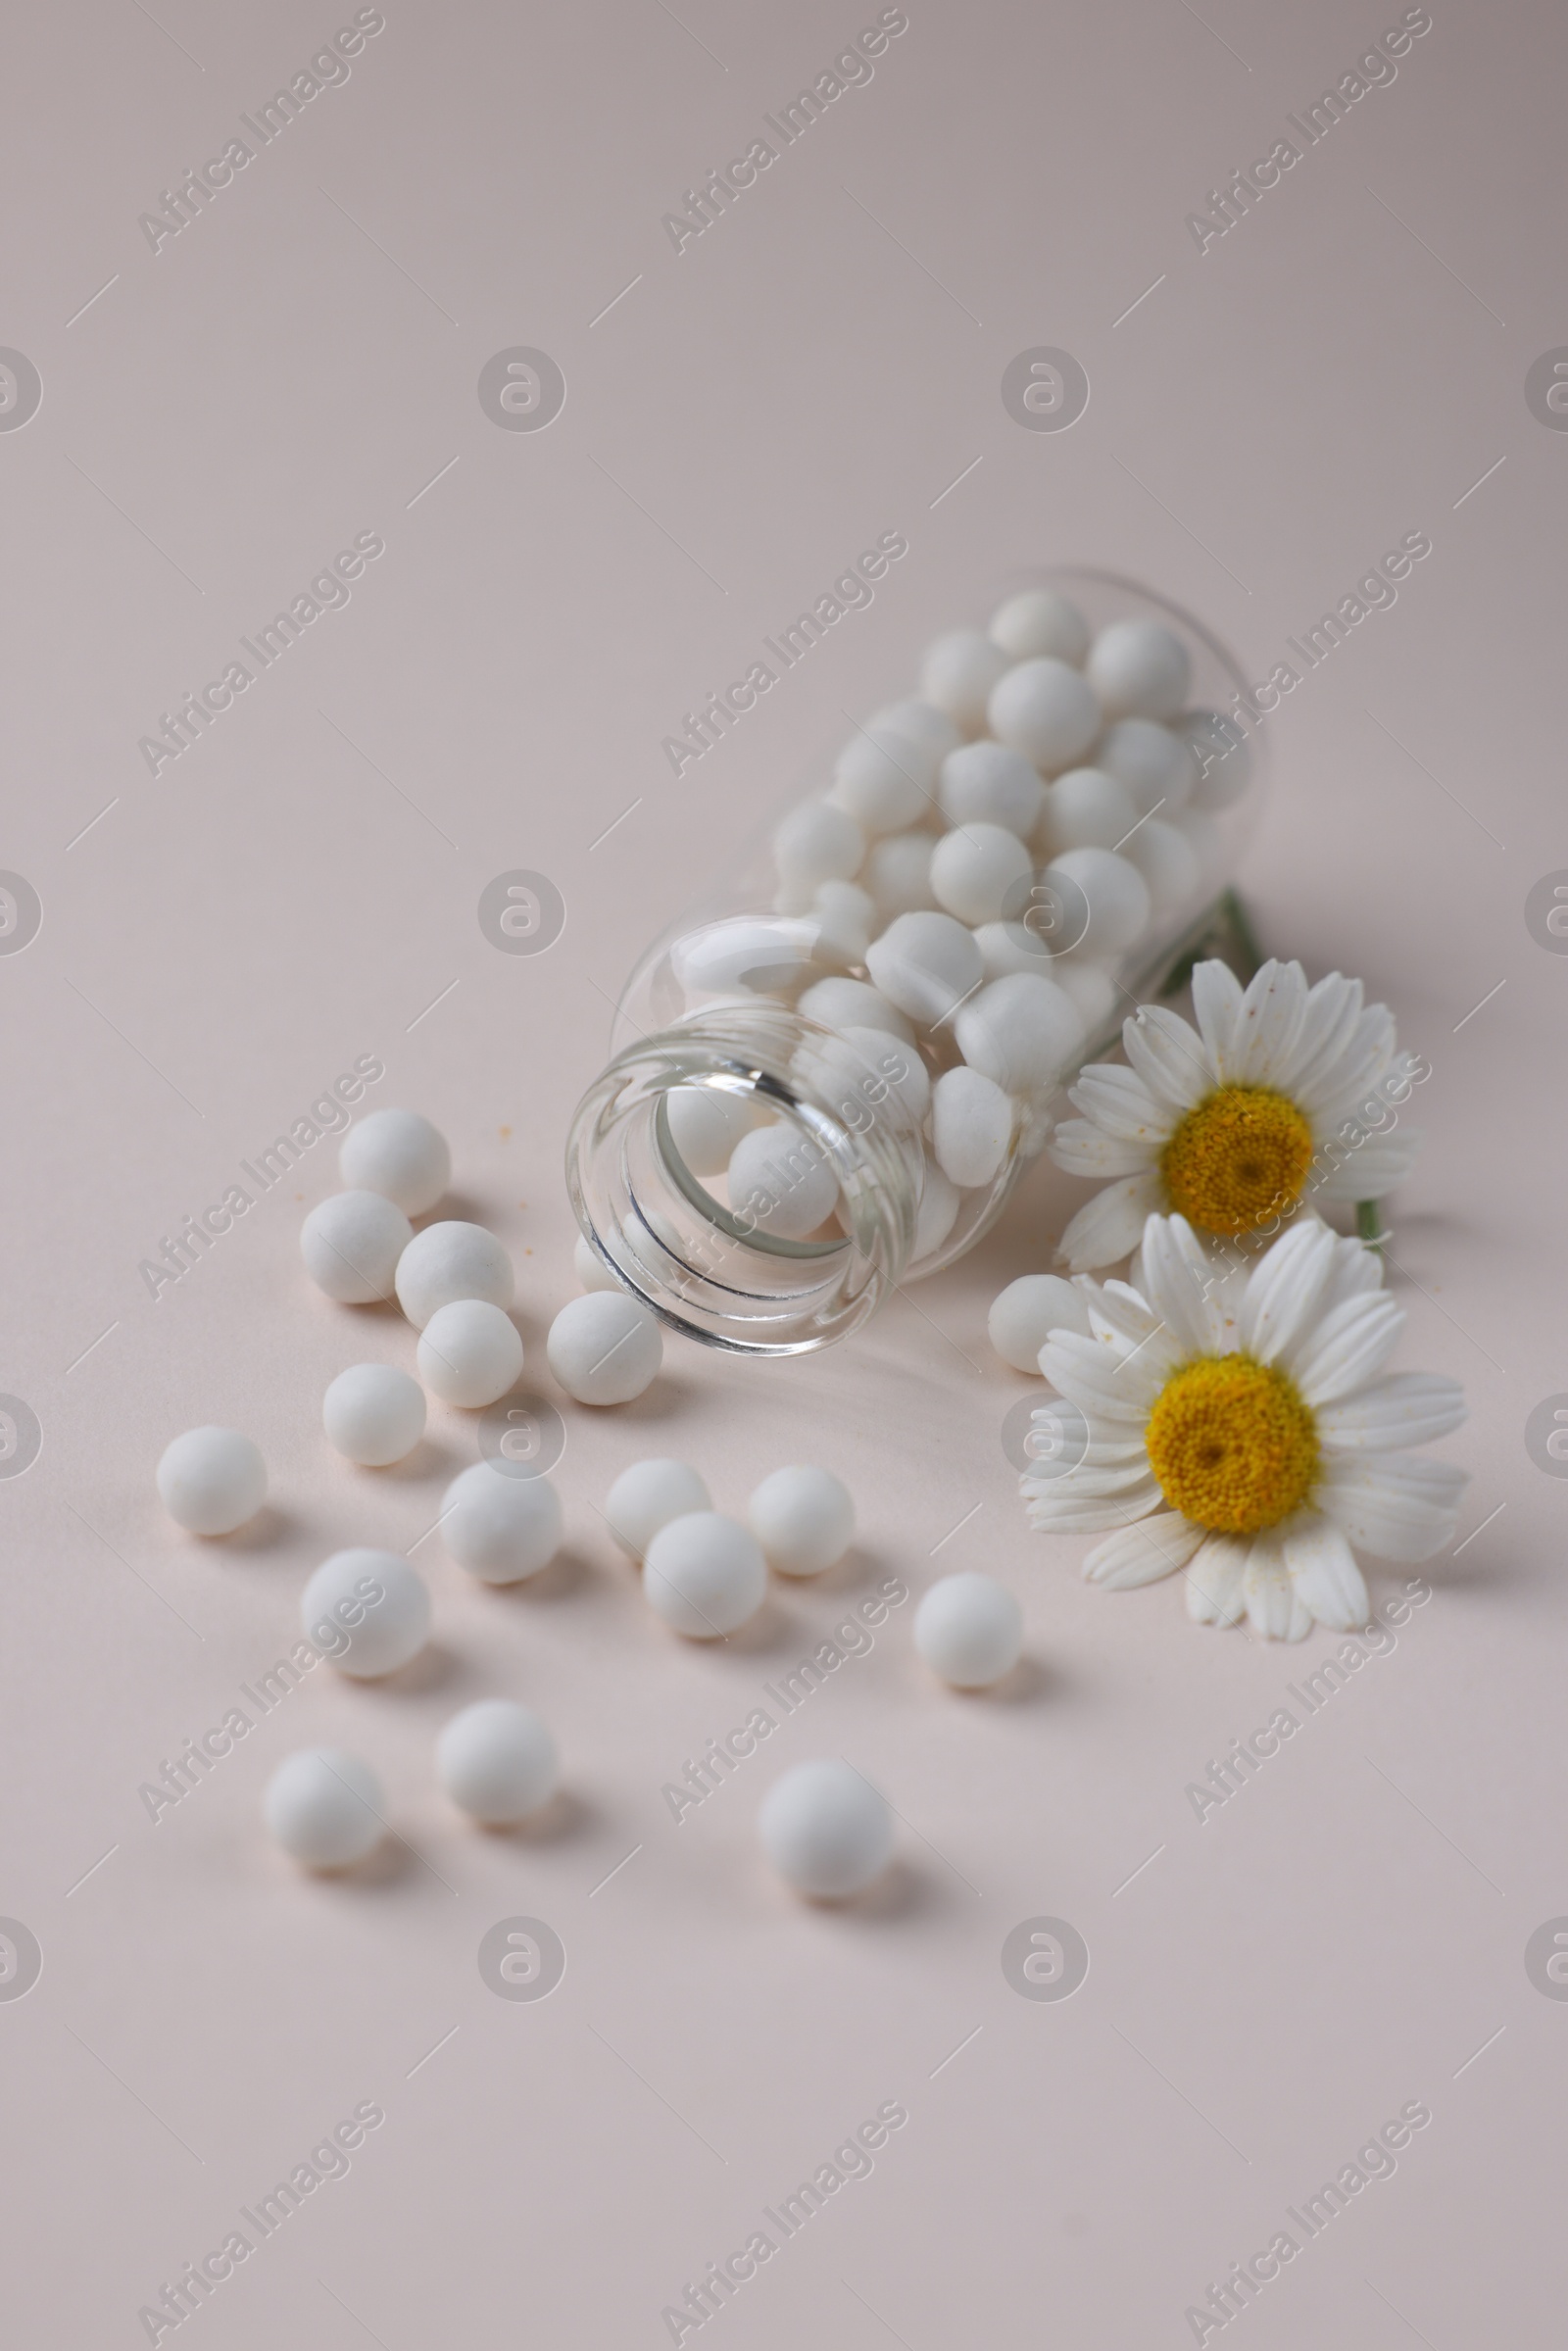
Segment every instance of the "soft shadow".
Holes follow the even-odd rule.
[[[408,1695],[416,1695],[446,1687],[466,1671],[464,1661],[454,1652],[438,1641],[427,1641],[423,1648],[405,1665],[383,1676],[359,1678],[362,1687]]]
[[[439,1475],[451,1480],[466,1462],[466,1456],[458,1449],[427,1432],[412,1451],[400,1461],[382,1466],[352,1465],[368,1480],[379,1480],[394,1484],[415,1484]]]
[[[303,1871],[302,1875],[307,1885],[329,1893],[342,1889],[367,1890],[390,1886],[402,1883],[417,1865],[416,1857],[398,1836],[387,1832],[364,1859],[345,1868]]]
[[[971,1689],[945,1684],[945,1692],[953,1698],[973,1704],[1029,1705],[1056,1693],[1063,1677],[1034,1657],[1024,1655],[1007,1674],[995,1684]]]
[[[254,1555],[275,1549],[304,1537],[308,1531],[307,1522],[270,1502],[266,1502],[252,1518],[230,1535],[198,1539],[205,1544],[211,1544],[215,1550],[239,1555]]]
[[[562,1547],[548,1563],[532,1575],[504,1584],[485,1584],[483,1579],[475,1579],[487,1590],[501,1598],[546,1601],[569,1596],[583,1581],[595,1572],[594,1565],[584,1554],[575,1550],[569,1544]]]
[[[501,1825],[475,1824],[481,1835],[498,1842],[525,1846],[553,1842],[580,1835],[602,1823],[602,1815],[584,1799],[569,1789],[559,1789],[546,1804],[520,1822]]]
[[[841,1918],[849,1922],[900,1923],[938,1908],[940,1899],[930,1879],[902,1858],[897,1858],[875,1883],[861,1894],[838,1898],[805,1897],[809,1910],[823,1919]]]

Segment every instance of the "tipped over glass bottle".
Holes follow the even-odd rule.
[[[1192,616],[1130,580],[1080,568],[1037,574],[1013,586],[985,625],[958,629],[927,647],[908,697],[866,715],[821,779],[722,895],[685,914],[645,953],[622,993],[609,1063],[579,1104],[566,1150],[567,1183],[583,1234],[620,1282],[683,1334],[735,1352],[783,1355],[815,1349],[858,1327],[896,1287],[951,1264],[990,1227],[1049,1134],[1078,1067],[1109,1050],[1135,1004],[1174,991],[1199,950],[1247,951],[1230,877],[1260,799],[1261,758],[1244,677],[1222,646]]]

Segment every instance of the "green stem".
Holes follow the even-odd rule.
[[[1379,1202],[1375,1200],[1363,1200],[1356,1204],[1356,1228],[1359,1239],[1370,1249],[1381,1251],[1385,1238],[1381,1218]]]

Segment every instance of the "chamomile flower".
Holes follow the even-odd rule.
[[[1442,1376],[1384,1371],[1405,1316],[1384,1290],[1380,1256],[1313,1219],[1296,1224],[1259,1258],[1243,1284],[1217,1284],[1200,1239],[1183,1216],[1149,1217],[1141,1246],[1143,1289],[1080,1276],[1091,1335],[1058,1328],[1041,1348],[1040,1367],[1064,1400],[1036,1409],[1041,1468],[1020,1483],[1035,1530],[1102,1535],[1084,1562],[1085,1577],[1110,1590],[1126,1590],[1185,1570],[1189,1614],[1201,1623],[1248,1623],[1263,1637],[1300,1640],[1315,1621],[1346,1632],[1367,1623],[1370,1601],[1354,1548],[1407,1564],[1429,1559],[1451,1540],[1465,1472],[1406,1449],[1449,1433],[1465,1416],[1459,1384]]]
[[[1149,1213],[1177,1213],[1205,1238],[1235,1241],[1290,1214],[1305,1197],[1316,1206],[1381,1199],[1403,1179],[1419,1138],[1393,1123],[1412,1082],[1410,1061],[1396,1052],[1393,1016],[1381,1004],[1365,1007],[1361,983],[1334,973],[1309,989],[1299,963],[1266,962],[1246,991],[1223,962],[1198,963],[1192,981],[1197,1028],[1162,1006],[1141,1006],[1122,1028],[1128,1066],[1101,1062],[1084,1068],[1069,1097],[1081,1115],[1059,1125],[1049,1147],[1057,1164],[1074,1174],[1114,1178],[1076,1213],[1062,1237],[1061,1255],[1076,1273],[1127,1257]]]

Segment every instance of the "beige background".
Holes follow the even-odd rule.
[[[188,2325],[217,2346],[656,2345],[667,2303],[887,2099],[909,2123],[703,2334],[740,2351],[1191,2342],[1183,2313],[1409,2100],[1434,2122],[1240,2320],[1254,2351],[1545,2341],[1560,2199],[1568,2017],[1526,1980],[1526,1937],[1568,1906],[1562,1829],[1562,1490],[1525,1455],[1526,1415],[1567,1383],[1559,1295],[1563,963],[1525,931],[1527,890],[1568,859],[1560,811],[1563,440],[1526,409],[1526,367],[1561,341],[1561,13],[1433,2],[1433,28],[1254,211],[1201,257],[1183,221],[1400,12],[1145,0],[1102,10],[909,7],[909,29],[725,218],[677,258],[660,219],[876,13],[638,0],[579,11],[387,8],[385,31],[197,220],[154,256],[137,217],[320,47],[329,12],[135,1],[24,14],[12,24],[2,170],[10,233],[1,337],[41,370],[43,407],[0,445],[7,699],[1,859],[41,894],[42,933],[0,970],[8,1204],[0,1239],[0,1381],[42,1420],[42,1457],[0,1493],[5,1840],[0,1905],[42,1942],[42,1981],[0,2017],[11,2341],[108,2347],[146,2339],[136,2313],[362,2100],[386,2124]],[[1277,788],[1246,879],[1268,947],[1364,974],[1431,1063],[1425,1157],[1394,1210],[1410,1364],[1464,1378],[1473,1488],[1429,1607],[1233,1802],[1199,1825],[1183,1788],[1322,1657],[1190,1629],[1175,1585],[1113,1599],[1078,1582],[1074,1547],[1027,1537],[997,1431],[1023,1387],[984,1344],[990,1296],[1048,1255],[1077,1188],[1036,1179],[978,1255],[819,1360],[741,1368],[679,1345],[641,1404],[598,1419],[567,1405],[569,1555],[534,1589],[485,1592],[423,1545],[437,1615],[432,1655],[387,1690],[316,1676],[157,1827],[136,1788],[279,1653],[309,1568],[339,1543],[413,1544],[475,1439],[450,1412],[404,1472],[354,1474],[323,1447],[319,1392],[349,1360],[413,1360],[396,1317],[329,1308],[303,1281],[295,1231],[335,1175],[325,1145],[155,1305],[136,1263],[361,1053],[452,1136],[460,1200],[513,1247],[530,1357],[572,1284],[560,1146],[631,957],[941,627],[975,617],[1014,566],[1075,558],[1130,570],[1201,612],[1259,676],[1390,545],[1421,528],[1435,552],[1271,721]],[[615,1469],[651,1449],[693,1458],[731,1509],[769,1466],[818,1457],[854,1484],[864,1547],[719,1650],[682,1646],[650,1620],[595,1511]],[[878,1580],[986,1566],[1024,1600],[1030,1665],[993,1699],[944,1695],[914,1666],[906,1609],[720,1793],[677,1828],[659,1788]],[[787,1900],[756,1857],[755,1806],[787,1762],[842,1751],[883,1783],[905,1818],[898,1881],[872,1905],[824,1916]],[[569,1795],[546,1832],[474,1836],[433,1794],[429,1742],[458,1703],[499,1690],[538,1702],[560,1731]],[[281,1754],[311,1739],[358,1747],[381,1770],[408,1847],[349,1885],[304,1883],[261,1836],[259,1791]],[[879,592],[678,785],[660,739],[883,529],[911,544]],[[387,543],[353,594],[155,782],[136,740],[361,530]],[[251,1429],[270,1460],[276,1506],[248,1538],[208,1547],[161,1516],[151,1470],[172,1433],[210,1418]],[[565,1982],[538,2007],[496,2000],[474,1967],[484,1930],[515,1912],[548,1919],[568,1949]],[[555,878],[568,924],[541,959],[497,955],[474,920],[483,884],[514,865]],[[998,396],[1005,363],[1038,343],[1077,355],[1093,398],[1069,433],[1023,432]],[[1092,1972],[1064,2005],[1017,1999],[998,1966],[1004,1935],[1043,1912],[1085,1935]],[[547,432],[500,432],[474,396],[483,362],[516,343],[551,353],[569,395]]]

